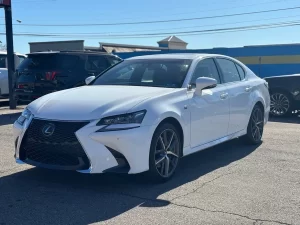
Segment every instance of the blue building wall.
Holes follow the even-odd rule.
[[[120,57],[124,59],[136,56],[155,54],[180,53],[203,53],[218,54],[227,55],[235,58],[246,64],[249,68],[259,76],[262,77],[300,73],[300,44],[292,44],[288,45],[278,45],[256,46],[248,46],[237,48],[218,48],[206,49],[184,50],[171,50],[151,51],[139,52],[115,53]]]

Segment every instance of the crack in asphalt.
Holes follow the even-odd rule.
[[[172,200],[170,201],[158,199],[150,199],[145,197],[137,196],[125,193],[116,193],[127,197],[129,197],[139,199],[141,200],[154,202],[165,205],[165,202],[167,202],[172,205],[185,208],[192,209],[201,210],[199,211],[214,213],[220,213],[235,216],[239,217],[253,221],[253,225],[255,225],[259,222],[264,222],[275,223],[285,225],[294,225],[292,224],[274,220],[262,219],[256,218],[252,218],[248,216],[236,213],[228,212],[220,210],[210,210],[197,207],[193,206],[183,205],[185,204],[180,204],[172,202]],[[227,175],[228,174],[224,174],[223,176]]]
[[[180,198],[185,197],[196,192],[200,189],[207,185],[208,184],[214,182],[214,181],[223,177],[229,175],[233,174],[235,172],[230,172],[232,173],[228,173],[220,175],[213,179],[209,181],[205,182],[199,187],[198,187],[195,189],[185,194],[184,194],[177,196],[170,200],[171,202],[175,200]]]
[[[292,224],[279,221],[273,220],[262,219],[252,218],[248,216],[236,213],[229,212],[218,210],[210,210],[199,208],[197,207],[184,205],[178,204],[171,202],[171,204],[181,207],[183,207],[187,208],[200,210],[206,212],[217,213],[221,213],[225,214],[230,215],[241,217],[246,219],[254,221],[255,223],[260,222],[267,222],[280,224],[287,225],[292,225]]]

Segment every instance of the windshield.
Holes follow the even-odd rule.
[[[142,59],[140,60],[126,60],[120,63],[113,67],[93,82],[93,85],[110,85],[143,86],[157,87],[176,88],[181,88],[184,81],[192,60],[182,59]]]

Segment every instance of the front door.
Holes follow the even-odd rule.
[[[188,93],[190,101],[191,123],[191,147],[193,148],[219,139],[227,135],[229,120],[229,101],[227,87],[221,83],[221,80],[213,58],[208,58],[200,61],[196,67],[190,83],[195,86],[195,82],[198,77],[208,77],[216,79],[218,83],[217,87],[203,90],[201,95],[197,95],[194,89]]]

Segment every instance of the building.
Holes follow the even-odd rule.
[[[187,49],[187,43],[175,36],[171,36],[157,42],[159,46],[152,46],[132,45],[100,42],[98,47],[94,47],[84,46],[84,40],[71,41],[41,42],[29,43],[30,47],[30,52],[34,52],[52,50],[52,51],[67,50],[80,50],[97,51],[113,53],[124,59],[135,56],[154,54],[177,53],[206,53],[227,55],[235,58],[246,64],[251,69],[259,76],[262,77],[293,74],[300,73],[300,43],[288,44],[266,45],[249,46],[229,48],[194,49]]]
[[[161,47],[165,47],[169,49],[186,49],[188,44],[189,43],[187,43],[175,36],[170,36],[166,38],[158,42],[157,42],[160,48]]]
[[[230,56],[235,58],[239,60],[245,64],[254,72],[261,77],[275,76],[279,75],[300,74],[300,43],[296,43],[292,44],[263,45],[261,45],[230,48],[222,48],[200,49],[194,49],[176,50],[172,49],[162,50],[159,52],[160,54],[171,53],[199,53],[220,54]],[[121,58],[125,59],[129,57],[138,56],[148,54],[157,54],[157,52],[131,52],[125,53],[126,52],[121,52],[116,54]]]
[[[159,51],[173,49],[186,49],[187,43],[183,41],[175,36],[170,36],[158,42],[158,46],[154,46],[132,45],[126,44],[108,43],[100,42],[98,47],[84,46],[84,40],[59,41],[47,42],[29,42],[30,48],[30,52],[51,51],[70,51],[74,50],[85,51],[83,50],[90,51],[97,51],[110,53],[121,52],[138,52],[142,51],[144,52],[155,51]]]
[[[71,41],[62,41],[44,42],[30,42],[29,45],[30,49],[30,53],[34,52],[49,51],[62,51],[75,50],[82,51],[85,49],[84,44],[84,40],[73,40]]]

